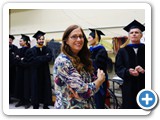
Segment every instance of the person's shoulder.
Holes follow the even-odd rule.
[[[119,48],[120,51],[124,50],[129,46],[126,46],[122,48]]]
[[[35,49],[34,45],[33,47],[28,49],[29,52],[31,52],[35,50]]]
[[[118,53],[124,53],[126,51],[127,47],[126,45],[125,47],[121,48],[119,48]]]
[[[18,48],[16,45],[12,44],[13,48],[19,49]]]
[[[139,48],[140,50],[145,51],[145,44],[141,43]]]
[[[68,62],[70,61],[69,57],[63,53],[60,53],[56,59],[55,61]]]
[[[34,46],[32,47],[27,49],[27,53],[31,53],[36,51],[36,46]]]
[[[99,44],[99,45],[93,47],[92,50],[94,52],[99,52],[106,51],[105,47],[103,45]]]
[[[51,48],[48,46],[43,46],[42,49],[44,50],[51,51]]]
[[[55,60],[54,65],[56,66],[67,67],[72,66],[72,64],[71,60],[67,57],[68,56],[62,53],[61,52]]]
[[[145,47],[145,44],[141,43],[141,47]]]
[[[95,48],[100,49],[105,49],[105,48],[102,44],[98,44]]]
[[[34,47],[29,48],[33,50],[34,49],[36,49],[36,46],[32,46]]]
[[[100,51],[107,51],[105,47],[103,46],[101,46]]]

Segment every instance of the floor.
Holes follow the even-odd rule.
[[[16,107],[15,106],[18,102],[18,100],[14,99],[13,98],[13,103],[9,104],[9,109],[25,109],[24,106]],[[39,109],[43,109],[43,105],[41,104],[40,103]],[[47,106],[51,109],[53,109],[53,106]],[[33,109],[33,106],[29,106],[31,107],[27,109]]]

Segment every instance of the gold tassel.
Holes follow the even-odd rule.
[[[99,38],[97,32],[95,30],[95,34],[96,46],[99,42]]]

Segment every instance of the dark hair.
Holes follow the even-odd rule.
[[[41,37],[42,36],[43,36],[45,40],[45,36],[44,35],[38,35],[36,38],[36,40],[40,39]]]
[[[26,44],[29,49],[31,47],[30,43],[27,42]]]
[[[65,31],[62,38],[62,42],[61,51],[71,59],[73,65],[79,72],[83,70],[83,67],[87,72],[91,73],[93,72],[93,68],[92,63],[90,59],[90,54],[89,50],[87,46],[87,42],[88,42],[86,37],[81,27],[77,25],[72,25],[68,27]],[[80,28],[81,31],[83,35],[84,39],[84,44],[82,48],[79,52],[77,56],[74,55],[69,45],[66,44],[66,40],[67,41],[70,34],[73,30],[78,29],[76,28]]]

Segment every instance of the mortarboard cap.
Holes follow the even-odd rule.
[[[37,31],[33,36],[34,38],[38,39],[40,35],[41,36],[45,36],[43,35],[47,34],[41,31]]]
[[[123,29],[128,32],[131,30],[129,29],[137,28],[141,30],[142,32],[145,31],[145,26],[139,22],[135,20],[133,21],[125,27]]]
[[[29,42],[27,41],[31,41],[30,40],[29,36],[27,36],[23,34],[21,34],[21,39],[24,39],[22,40]]]
[[[101,35],[105,35],[102,31],[94,29],[89,28],[90,31],[91,29],[91,33],[89,35],[93,37],[94,39],[95,37],[95,36],[96,31],[99,38],[99,41],[101,39]]]
[[[9,39],[10,37],[13,41],[15,38],[13,35],[9,35]]]

